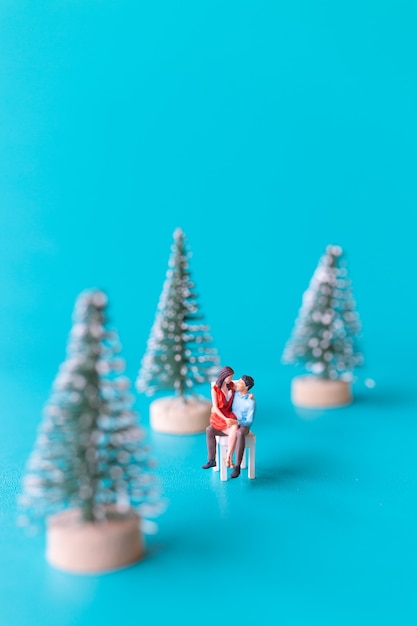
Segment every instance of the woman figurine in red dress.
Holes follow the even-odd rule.
[[[220,370],[217,380],[212,386],[211,392],[212,402],[212,412],[210,418],[210,424],[217,430],[221,431],[229,436],[230,450],[226,456],[226,467],[233,467],[231,458],[234,448],[238,426],[237,418],[231,410],[235,388],[233,380],[234,371],[230,366],[225,366]]]

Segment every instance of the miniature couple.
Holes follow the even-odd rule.
[[[248,392],[254,385],[254,380],[251,376],[243,375],[239,380],[233,381],[234,370],[227,366],[220,370],[217,380],[212,386],[211,394],[212,398],[212,412],[210,418],[210,424],[206,429],[206,436],[208,455],[208,462],[201,467],[205,470],[216,466],[216,436],[229,436],[228,452],[226,459],[226,466],[233,468],[231,479],[240,476],[240,468],[245,447],[245,437],[249,432],[254,419],[255,407],[255,401],[253,395]],[[236,448],[236,463],[233,465],[233,454]]]

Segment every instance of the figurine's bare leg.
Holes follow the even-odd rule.
[[[226,460],[226,467],[234,467],[232,459],[236,444],[236,438],[237,436],[238,424],[228,427],[228,450]]]

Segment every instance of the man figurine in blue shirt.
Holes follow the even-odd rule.
[[[256,404],[252,394],[249,394],[249,390],[254,386],[254,380],[251,376],[243,375],[240,379],[234,382],[235,391],[231,410],[236,415],[238,426],[236,433],[236,462],[230,477],[235,478],[240,475],[240,468],[245,447],[245,437],[249,432],[254,419]],[[215,436],[227,436],[224,432],[216,429],[211,425],[206,428],[206,436],[209,462],[202,466],[204,469],[215,466],[216,446]],[[231,426],[236,423],[236,420],[225,418],[227,425]],[[231,458],[234,446],[232,442],[228,455]]]

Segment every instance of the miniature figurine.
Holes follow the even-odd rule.
[[[238,426],[237,418],[231,410],[235,388],[235,384],[233,380],[234,370],[228,366],[224,366],[219,373],[216,382],[212,384],[211,392],[212,400],[212,412],[210,416],[210,424],[218,430],[222,430],[226,429],[230,440],[236,441],[236,433]],[[228,454],[226,461],[226,466],[230,468],[232,455]]]
[[[28,460],[22,493],[19,498],[20,524],[34,527],[47,518],[47,560],[56,567],[77,573],[106,571],[126,566],[142,558],[145,553],[140,524],[146,517],[159,514],[162,509],[158,486],[145,440],[145,431],[138,423],[138,417],[132,408],[134,398],[129,391],[130,381],[123,373],[126,365],[119,355],[121,348],[116,331],[108,328],[106,315],[107,297],[103,290],[93,289],[82,292],[77,299],[73,315],[73,323],[67,347],[67,357],[56,376],[50,398],[45,407],[34,450]]]
[[[217,352],[214,348],[209,326],[204,324],[188,265],[189,254],[184,232],[178,227],[174,233],[174,238],[165,281],[158,305],[154,323],[147,344],[147,350],[142,360],[136,382],[136,386],[139,392],[143,392],[150,396],[159,391],[167,391],[176,394],[154,400],[150,406],[150,423],[153,429],[162,432],[180,434],[194,433],[204,431],[209,422],[211,404],[208,399],[196,395],[193,391],[194,387],[213,379],[219,363]]]
[[[256,404],[253,394],[249,394],[249,390],[254,386],[254,380],[251,376],[243,375],[237,381],[232,381],[233,371],[229,366],[220,371],[216,383],[213,387],[213,411],[210,417],[210,424],[206,429],[206,437],[208,456],[208,461],[201,468],[206,469],[216,467],[216,436],[229,436],[226,466],[233,468],[231,478],[239,477],[245,445],[245,437],[249,432],[254,419]],[[233,467],[232,456],[236,446],[236,462]]]
[[[284,350],[282,358],[282,363],[302,364],[311,375],[295,377],[292,382],[291,397],[294,404],[303,407],[319,407],[326,408],[348,404],[352,401],[351,389],[352,373],[354,368],[363,364],[363,358],[358,348],[358,338],[361,327],[352,293],[350,281],[347,277],[347,270],[342,248],[334,245],[328,245],[303,296],[302,305],[291,336]]]

